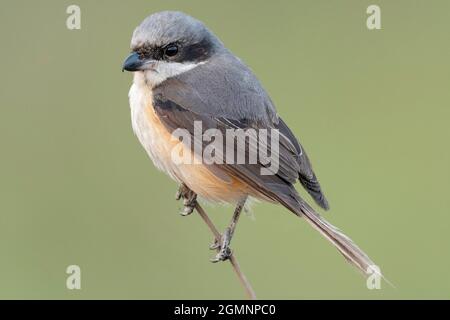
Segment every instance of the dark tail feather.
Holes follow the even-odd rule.
[[[376,265],[354,242],[337,228],[328,222],[311,208],[306,202],[301,202],[299,210],[301,212],[296,212],[297,215],[304,216],[307,222],[318,231],[337,248],[340,253],[353,265],[359,269],[367,277],[369,269],[373,272],[378,272],[377,270],[372,268]]]

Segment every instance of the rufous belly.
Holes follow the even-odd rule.
[[[220,176],[213,173],[213,171],[204,164],[198,164],[193,161],[190,163],[175,164],[172,158],[172,150],[182,148],[181,152],[189,159],[193,157],[192,151],[189,147],[175,139],[161,122],[155,113],[153,108],[150,104],[146,109],[146,114],[150,125],[156,129],[158,142],[156,143],[158,156],[164,161],[171,164],[170,167],[172,174],[176,176],[177,180],[184,183],[192,190],[200,196],[211,201],[230,202],[235,203],[248,194],[250,191],[246,184],[235,178],[222,172]]]

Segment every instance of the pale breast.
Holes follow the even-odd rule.
[[[141,144],[147,152],[150,157],[157,168],[171,175],[172,178],[176,179],[167,160],[169,144],[166,140],[167,131],[163,129],[161,123],[155,119],[156,115],[149,117],[151,115],[150,110],[153,114],[152,99],[152,91],[143,84],[142,86],[135,78],[135,81],[131,87],[129,94],[132,126],[134,132]]]

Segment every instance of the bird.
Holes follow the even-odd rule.
[[[228,49],[219,38],[200,21],[182,12],[176,11],[162,11],[150,15],[134,30],[131,41],[131,52],[122,65],[122,71],[133,72],[133,82],[129,91],[132,128],[139,141],[157,168],[164,172],[179,184],[177,199],[183,199],[182,215],[188,215],[194,210],[198,197],[207,201],[232,205],[234,209],[230,224],[211,247],[218,251],[212,262],[226,261],[231,255],[230,243],[240,216],[247,203],[255,199],[281,205],[299,217],[303,217],[310,225],[335,246],[347,260],[365,274],[376,264],[346,235],[327,221],[301,197],[295,186],[298,181],[321,209],[328,210],[329,205],[306,152],[286,123],[277,112],[273,102],[251,69]],[[218,161],[214,163],[180,163],[173,160],[173,150],[180,146],[180,139],[174,139],[174,131],[182,128],[201,147],[206,143],[195,134],[195,122],[200,122],[203,127],[200,135],[205,134],[206,130],[213,129],[224,134],[228,130],[243,130],[252,129],[278,132],[278,169],[270,174],[262,174],[262,169],[268,166],[260,158],[255,163]],[[248,148],[234,146],[233,152],[249,155],[249,150],[259,139],[248,139],[245,144]],[[181,152],[193,158],[199,157],[199,153],[191,145],[182,143]],[[229,149],[217,153],[222,161],[228,156]]]

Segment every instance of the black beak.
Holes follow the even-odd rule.
[[[123,72],[124,70],[129,71],[140,71],[145,64],[147,62],[143,59],[140,59],[140,57],[138,53],[134,52],[132,52],[126,59],[123,64],[122,71]]]

